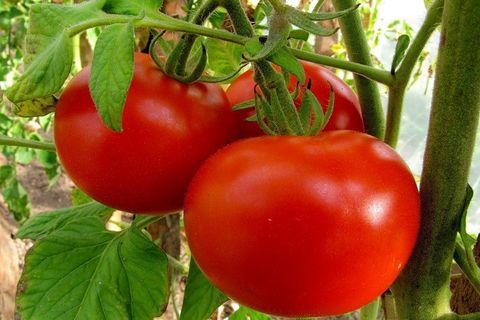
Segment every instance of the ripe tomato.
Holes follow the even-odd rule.
[[[420,215],[419,194],[414,179],[407,166],[395,151],[382,142],[366,134],[353,131],[340,130],[323,133],[316,137],[276,137],[266,136],[240,140],[220,150],[203,164],[192,181],[185,200],[185,225],[187,238],[193,255],[201,269],[214,285],[241,304],[271,314],[290,317],[309,317],[346,313],[366,304],[385,291],[399,274],[412,252],[418,232]]]
[[[364,126],[360,104],[356,95],[349,86],[329,70],[319,65],[304,61],[301,61],[306,77],[306,84],[310,78],[312,82],[311,92],[315,95],[325,111],[328,106],[330,91],[330,85],[333,87],[335,98],[333,113],[324,131],[346,129],[364,132]],[[231,104],[234,105],[255,98],[254,91],[255,83],[253,79],[253,71],[250,69],[235,79],[226,91],[227,96]],[[244,120],[255,113],[253,106],[252,108],[235,111],[234,114],[240,137],[252,137],[265,135],[256,122],[249,122]],[[289,89],[293,92],[296,88],[297,80],[294,76],[290,77]],[[301,93],[295,102],[298,106],[303,96]]]
[[[198,83],[189,85],[181,83],[166,76],[160,72],[148,55],[136,54],[134,76],[128,94],[123,114],[123,132],[115,132],[106,127],[101,120],[90,95],[88,87],[90,68],[85,68],[70,82],[61,96],[56,109],[54,127],[54,138],[60,160],[66,172],[78,187],[94,199],[116,209],[137,213],[156,214],[169,212],[181,209],[186,188],[197,169],[208,156],[233,139],[233,115],[227,99],[221,87],[213,84]]]

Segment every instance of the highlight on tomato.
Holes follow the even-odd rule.
[[[309,317],[342,314],[356,309],[370,302],[389,288],[409,259],[416,241],[420,219],[420,206],[418,189],[410,170],[397,153],[383,142],[369,135],[353,131],[340,130],[322,133],[314,137],[278,137],[266,136],[240,140],[218,151],[203,164],[195,176],[187,192],[184,219],[187,238],[193,256],[201,269],[212,283],[233,299],[246,306],[269,314],[290,317]]]
[[[193,175],[204,160],[211,154],[234,138],[232,111],[224,92],[219,85],[202,83],[184,84],[168,77],[161,72],[147,54],[135,54],[134,76],[128,93],[123,113],[123,132],[114,132],[105,126],[98,114],[88,88],[90,68],[85,68],[71,80],[59,99],[54,120],[54,137],[59,159],[66,172],[76,185],[92,198],[113,208],[135,213],[152,214],[160,214],[181,209],[186,189]]]
[[[358,98],[351,88],[346,83],[325,67],[306,61],[300,61],[305,71],[306,81],[304,87],[311,80],[311,90],[322,106],[325,112],[327,108],[330,94],[330,86],[332,87],[335,95],[335,101],[331,117],[324,130],[324,131],[337,130],[352,130],[364,132],[364,126],[361,108]],[[256,98],[254,93],[255,83],[253,77],[253,70],[249,69],[232,82],[226,91],[227,96],[232,106]],[[252,137],[265,135],[256,122],[246,120],[256,112],[253,106],[251,108],[238,110],[234,112],[236,124],[238,128],[240,137]],[[296,89],[298,80],[294,76],[290,76],[289,89],[292,93]],[[298,107],[304,94],[299,94],[295,102]]]

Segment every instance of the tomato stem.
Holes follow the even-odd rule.
[[[365,127],[368,133],[381,139],[384,137],[385,124],[384,117],[379,89],[377,83],[354,73],[355,84],[362,108]],[[341,30],[346,47],[348,56],[351,61],[363,64],[369,66],[373,65],[371,60],[369,47],[358,10],[355,11],[339,19]],[[333,0],[336,11],[348,9],[356,5],[356,0]]]
[[[0,134],[0,145],[11,146],[25,147],[30,148],[56,152],[55,144],[48,142],[43,142],[32,140],[20,138],[14,138],[6,136],[7,135]]]
[[[480,67],[480,27],[480,8],[477,0],[451,0],[445,2],[443,20],[431,114],[420,189],[422,214],[421,225],[418,241],[411,259],[393,287],[399,319],[416,319],[420,313],[423,319],[462,319],[450,314],[449,300],[451,295],[449,286],[452,260],[467,188],[467,182],[471,164],[480,112],[480,75],[478,71]]]
[[[385,137],[385,142],[394,148],[398,141],[400,130],[400,124],[405,92],[412,73],[418,59],[429,38],[441,22],[444,0],[436,0],[431,6],[423,23],[412,43],[395,75],[395,81],[390,85],[388,104],[387,123]]]

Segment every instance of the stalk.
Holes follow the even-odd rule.
[[[409,81],[417,60],[431,35],[440,23],[444,4],[444,0],[436,0],[431,6],[428,11],[426,18],[412,43],[395,75],[395,81],[389,91],[387,122],[385,140],[390,146],[395,147],[399,138],[401,118],[405,93]]]
[[[469,170],[474,149],[480,110],[480,27],[480,7],[477,0],[451,0],[445,2],[443,21],[430,123],[426,148],[420,193],[421,197],[422,219],[419,237],[411,259],[393,287],[399,319],[439,319],[457,319],[451,312],[449,302],[451,294],[449,289],[450,273],[457,231],[465,197]]]
[[[380,94],[377,83],[354,73],[354,78],[357,91],[362,109],[365,126],[368,133],[382,139],[384,138],[385,123]],[[369,66],[372,66],[372,61],[370,55],[369,46],[363,28],[358,10],[356,10],[348,15],[339,19],[341,29],[344,39],[349,59],[351,61]],[[356,0],[332,0],[336,10],[343,10],[351,7],[356,4]]]

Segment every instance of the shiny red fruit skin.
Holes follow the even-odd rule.
[[[240,140],[220,150],[205,162],[194,177],[187,193],[184,216],[187,239],[196,262],[211,282],[231,298],[246,306],[270,314],[289,317],[308,317],[340,314],[352,311],[368,303],[388,289],[409,259],[417,237],[420,219],[419,193],[411,172],[397,153],[383,142],[363,133],[341,130],[322,133],[316,137],[276,137],[266,136]]]
[[[54,125],[54,138],[59,158],[66,172],[77,186],[94,199],[113,208],[135,213],[152,214],[161,214],[181,209],[186,189],[193,175],[206,158],[234,138],[232,111],[224,92],[218,85],[201,83],[191,84],[183,84],[164,75],[155,65],[148,55],[135,53],[135,66],[133,79],[128,94],[123,114],[123,132],[115,132],[106,127],[101,120],[90,95],[88,87],[90,68],[86,68],[73,78],[60,97],[55,114]]]
[[[305,61],[301,61],[306,77],[305,86],[310,78],[312,82],[311,90],[321,104],[325,111],[328,106],[330,91],[330,85],[332,86],[335,94],[335,100],[333,113],[324,131],[337,130],[343,129],[364,132],[364,126],[361,108],[357,96],[347,84],[328,69],[319,65]],[[253,79],[253,71],[250,69],[233,81],[226,91],[227,96],[232,106],[251,99],[255,98],[254,91],[255,83]],[[255,113],[253,106],[252,108],[235,111],[234,114],[240,137],[252,137],[265,135],[256,122],[249,122],[244,120]],[[297,80],[292,75],[288,86],[291,93],[296,89]],[[303,96],[301,93],[295,102],[298,106]]]

